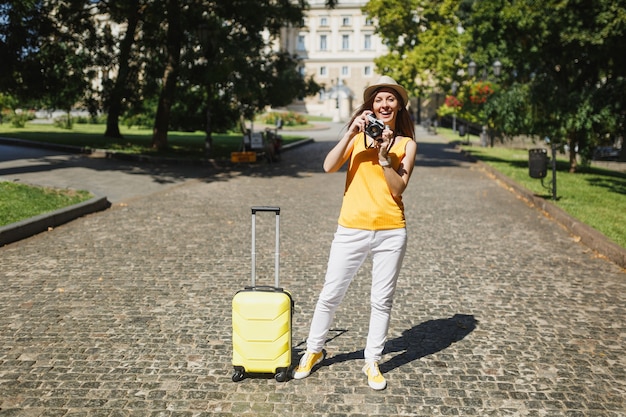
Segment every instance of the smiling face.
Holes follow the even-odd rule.
[[[389,125],[393,131],[395,128],[396,117],[400,108],[400,103],[392,88],[381,88],[375,95],[372,108],[376,118],[382,121],[384,124]]]

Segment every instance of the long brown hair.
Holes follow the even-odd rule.
[[[405,107],[407,103],[404,103],[402,98],[394,89],[390,89],[398,101],[401,105],[396,116],[395,135],[409,137],[415,140],[415,129],[413,121],[410,116],[409,112]],[[376,90],[360,107],[355,110],[352,117],[346,126],[348,128],[361,113],[366,110],[373,111],[373,103],[378,90]]]

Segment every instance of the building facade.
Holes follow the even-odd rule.
[[[375,31],[374,23],[361,9],[368,1],[356,0],[341,0],[335,9],[326,9],[324,0],[309,0],[310,8],[307,12],[302,28],[285,28],[281,41],[281,47],[290,53],[298,56],[302,61],[301,74],[306,77],[312,76],[319,85],[323,86],[323,90],[315,97],[307,97],[301,101],[294,102],[290,109],[314,115],[333,117],[335,121],[347,121],[352,113],[362,102],[362,93],[365,88],[375,82],[380,75],[376,71],[374,59],[388,52]]]

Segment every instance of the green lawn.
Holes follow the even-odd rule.
[[[597,230],[622,247],[626,248],[626,173],[608,170],[591,166],[582,168],[580,172],[574,173],[569,173],[569,164],[565,155],[557,155],[557,199],[554,203],[573,217]],[[537,195],[551,200],[551,191],[543,187],[540,180],[529,177],[528,169],[528,150],[503,146],[485,147],[473,146],[463,146],[464,150]],[[458,137],[448,130],[441,128],[439,134],[451,140],[458,140]],[[547,186],[551,181],[552,173],[550,164],[547,177],[543,181]],[[551,158],[551,151],[547,153]]]
[[[169,150],[157,151],[151,148],[152,129],[119,126],[124,139],[104,138],[105,124],[74,124],[73,129],[69,130],[57,127],[51,124],[27,123],[24,128],[15,128],[6,124],[0,125],[0,136],[27,140],[82,147],[90,149],[103,149],[132,154],[198,159],[204,158],[205,132],[168,132]],[[242,142],[242,135],[235,133],[213,134],[213,144],[214,148],[212,157],[218,159],[229,159],[232,152],[241,150]],[[303,135],[298,135],[297,131],[287,134],[283,131],[281,135],[285,144],[303,139]]]
[[[8,224],[13,223],[41,214],[59,209],[85,201],[93,197],[88,191],[59,190],[48,188],[32,186],[10,182],[0,181],[0,226],[4,226]]]

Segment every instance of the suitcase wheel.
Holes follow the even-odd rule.
[[[275,375],[275,380],[278,382],[283,382],[287,381],[289,375],[288,374],[288,369],[286,368],[279,368],[278,367],[277,372]]]
[[[233,382],[237,382],[242,381],[245,377],[245,371],[243,367],[235,367],[234,370],[234,372],[232,376],[232,380]]]

